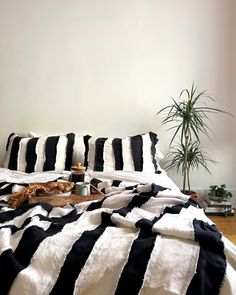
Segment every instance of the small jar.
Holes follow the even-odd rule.
[[[75,183],[78,182],[83,182],[85,177],[85,167],[80,164],[82,163],[77,163],[77,164],[71,167],[71,170],[70,181]]]

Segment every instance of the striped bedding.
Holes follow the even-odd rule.
[[[91,171],[85,176],[107,195],[101,200],[81,203],[73,207],[69,205],[63,208],[53,208],[45,203],[26,205],[14,210],[3,206],[0,212],[0,295],[72,294],[107,295],[114,294],[129,295],[138,294],[142,295],[171,294],[236,294],[236,247],[220,234],[196,202],[183,195],[165,173],[150,175],[139,172],[117,172],[109,173]],[[34,173],[29,175],[21,172],[11,172],[6,169],[0,169],[0,181],[6,187],[14,188],[8,181],[26,185],[33,180],[47,181],[67,176],[53,173]],[[8,197],[3,195],[2,199],[6,201]]]

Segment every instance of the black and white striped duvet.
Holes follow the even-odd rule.
[[[124,186],[122,181],[111,181],[106,183],[106,190],[110,192],[110,196],[94,202],[85,202],[72,207],[62,208],[53,208],[45,203],[26,205],[14,210],[3,209],[0,215],[0,294],[20,295],[49,294],[90,294],[105,295],[115,294],[128,295],[137,294],[144,295],[161,294],[235,294],[236,288],[235,271],[236,259],[234,255],[235,248],[230,249],[229,245],[221,240],[221,235],[212,224],[195,202],[187,199],[180,195],[174,196],[168,188],[154,184]],[[98,179],[92,179],[93,183],[102,184]],[[118,193],[113,194],[116,188]],[[230,260],[226,261],[229,254]]]

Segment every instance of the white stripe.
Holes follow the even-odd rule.
[[[153,229],[154,232],[158,232],[167,235],[176,237],[180,237],[184,239],[190,239],[194,240],[194,230],[191,216],[184,216],[185,218],[179,213],[180,214],[173,214],[167,213],[163,215],[161,219],[160,219],[154,224]]]
[[[8,168],[9,164],[11,151],[14,138],[15,138],[18,136],[15,134],[11,136],[9,140],[9,142],[8,149],[7,149],[5,157],[3,162],[3,166],[4,168]]]
[[[152,142],[151,141],[150,136],[147,132],[147,134],[142,135],[143,144],[142,148],[143,152],[142,156],[143,158],[143,172],[155,173],[155,170],[152,158],[151,149]]]
[[[68,208],[64,207],[63,208],[59,207],[53,207],[53,208],[50,212],[48,216],[51,218],[56,217],[62,217],[66,215],[75,209],[72,207]]]
[[[43,168],[45,160],[46,160],[45,155],[45,145],[47,138],[46,136],[42,136],[44,137],[39,137],[39,138],[36,145],[36,152],[37,158],[35,166],[34,171],[43,171]]]
[[[27,145],[28,141],[32,138],[22,138],[19,144],[18,158],[17,161],[17,170],[20,171],[25,171],[27,163],[25,157],[26,157],[26,153]]]
[[[173,206],[179,204],[180,204],[180,199],[177,197],[175,192],[175,196],[169,196],[168,198],[168,194],[165,198],[165,196],[151,197],[147,202],[142,205],[142,209],[146,210],[153,213],[158,217],[161,213],[162,214],[166,206]],[[188,200],[186,199],[181,201],[183,202],[182,203],[186,202]],[[176,215],[175,213],[174,215]]]
[[[139,293],[140,295],[161,294],[186,294],[187,289],[196,271],[200,248],[197,242],[187,240],[168,237],[158,235],[155,244],[149,260],[142,287]]]
[[[16,183],[45,182],[52,181],[58,178],[63,178],[68,180],[70,172],[66,171],[63,171],[63,173],[59,173],[54,171],[49,171],[39,172],[29,173],[12,170],[10,170],[6,168],[0,168],[0,181],[3,181]]]
[[[0,231],[0,255],[5,251],[9,249],[12,249],[11,238],[10,240],[11,233],[11,229],[9,228],[1,228]]]
[[[224,251],[228,263],[226,265],[226,271],[224,279],[222,283],[220,291],[220,295],[223,295],[236,294],[236,279],[235,281],[236,275],[236,248],[234,244],[229,240],[225,237],[223,235],[222,240],[224,244]]]
[[[134,165],[132,156],[131,147],[131,141],[130,137],[125,137],[127,138],[122,139],[122,150],[124,166],[123,165],[123,170],[128,171],[134,171]]]
[[[123,193],[119,195],[110,196],[109,198],[105,199],[102,205],[102,208],[108,208],[115,209],[127,206],[129,203],[131,199],[131,197],[135,195],[136,194],[127,194]]]
[[[63,171],[65,168],[66,155],[67,143],[68,141],[67,136],[63,135],[65,136],[59,136],[59,138],[56,149],[56,158],[55,167],[55,171]]]
[[[137,229],[119,228],[108,227],[97,241],[78,278],[75,284],[74,295],[79,294],[84,294],[95,295],[99,294],[106,295],[114,294],[116,288],[123,269],[128,260],[130,249],[134,240],[137,238],[139,232]]]
[[[84,165],[84,161],[85,159],[84,155],[85,151],[84,136],[81,135],[75,134],[75,138],[73,148],[72,166],[73,165],[75,165],[77,163],[82,163],[80,164]]]
[[[96,139],[97,138],[93,137],[89,139],[89,145],[88,160],[88,169],[94,170],[95,160],[95,147]]]
[[[104,167],[103,171],[114,171],[115,169],[115,161],[114,150],[112,144],[113,138],[108,138],[105,142],[104,146],[103,155],[104,163]]]

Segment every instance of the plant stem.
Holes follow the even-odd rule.
[[[190,184],[190,168],[188,164],[187,174],[188,188],[189,191],[191,191]]]
[[[188,181],[188,187],[189,185],[189,174],[188,159],[188,155],[189,139],[190,141],[189,134],[189,128],[188,123],[186,127],[185,125],[184,134],[184,159],[183,168],[184,172],[183,179],[183,192],[185,192],[186,188],[186,181]],[[190,188],[189,189],[190,191]]]

